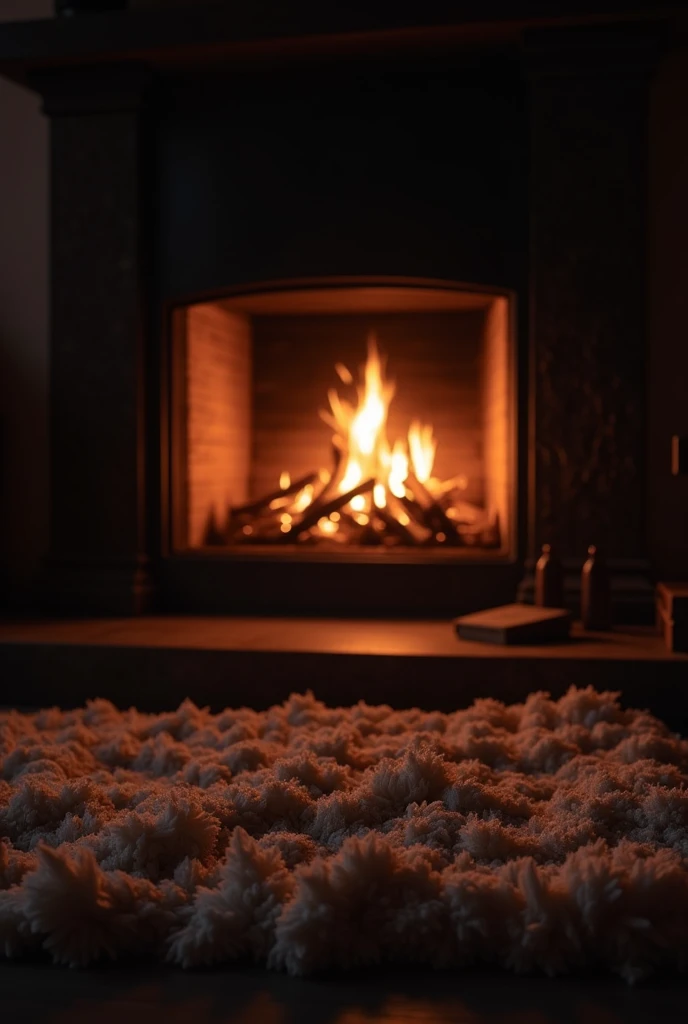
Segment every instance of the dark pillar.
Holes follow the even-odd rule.
[[[89,614],[131,614],[145,609],[151,594],[146,543],[145,405],[145,329],[142,185],[143,161],[142,102],[146,78],[136,68],[108,67],[95,70],[55,72],[38,82],[51,123],[51,242],[52,320],[50,380],[51,394],[51,547],[47,567],[47,600],[52,611]]]
[[[647,119],[648,85],[657,45],[648,27],[605,27],[539,32],[528,37],[526,46],[531,80],[531,303],[532,456],[529,530],[531,559],[537,556],[543,542],[555,543],[569,569],[574,600],[578,571],[591,542],[605,547],[610,562],[617,616],[629,621],[644,614],[652,597],[647,577],[645,526],[645,450]],[[532,594],[527,580],[521,596]]]

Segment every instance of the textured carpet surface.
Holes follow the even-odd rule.
[[[43,947],[61,964],[83,965],[105,958],[147,954],[188,967],[247,957],[292,973],[385,962],[427,963],[445,968],[486,961],[520,971],[536,969],[557,973],[594,965],[614,970],[631,982],[659,968],[685,969],[688,962],[688,745],[648,713],[621,709],[615,694],[573,689],[558,702],[539,692],[512,707],[487,699],[452,715],[376,707],[329,708],[306,694],[262,713],[243,708],[214,715],[187,702],[174,713],[155,715],[119,711],[100,699],[79,710],[0,715],[0,952],[9,958]]]

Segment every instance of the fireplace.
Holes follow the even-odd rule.
[[[152,607],[173,611],[435,617],[531,596],[532,565],[543,542],[556,543],[569,571],[570,597],[588,543],[607,548],[619,618],[644,616],[652,602],[645,532],[645,230],[648,82],[667,17],[581,13],[560,23],[527,17],[467,23],[452,15],[412,24],[377,24],[356,13],[304,29],[276,7],[260,21],[228,7],[210,13],[166,12],[128,13],[42,24],[4,61],[2,70],[42,93],[52,132],[52,535],[45,600],[60,612],[136,612]]]
[[[181,501],[174,511],[176,550],[247,549],[270,559],[295,550],[344,555],[362,548],[381,553],[430,556],[440,551],[486,558],[513,555],[514,435],[513,338],[510,296],[447,285],[324,285],[313,287],[293,286],[271,291],[262,289],[180,307],[173,319],[173,336],[181,349],[172,362],[183,379],[172,384],[181,404],[175,412],[178,474],[172,491]]]
[[[234,564],[234,572],[275,574],[271,589],[286,608],[292,606],[293,577],[308,562],[327,566],[329,588],[318,593],[321,610],[331,604],[345,610],[338,578],[342,565],[353,560],[373,581],[387,563],[405,567],[400,610],[423,576],[423,565],[443,566],[445,573],[461,564],[507,563],[515,557],[516,427],[514,295],[447,282],[322,281],[258,287],[176,307],[170,317],[172,356],[172,530],[174,555],[197,554]],[[353,591],[348,611],[358,613],[362,599]]]

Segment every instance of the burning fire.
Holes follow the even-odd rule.
[[[468,483],[461,475],[444,482],[433,476],[437,445],[432,425],[415,420],[410,424],[405,438],[395,438],[391,444],[387,434],[389,408],[396,392],[396,383],[386,377],[384,358],[380,354],[375,336],[371,334],[359,384],[345,365],[337,362],[334,369],[345,387],[355,387],[355,400],[343,399],[335,387],[328,390],[329,409],[320,411],[320,416],[333,430],[332,442],[335,464],[333,471],[322,470],[295,481],[287,469],[280,474],[278,491],[261,500],[231,511],[240,528],[235,538],[301,540],[309,537],[362,543],[445,544],[498,543],[498,523],[488,523],[484,511],[457,499]],[[491,538],[483,536],[487,527],[492,530]]]
[[[335,429],[334,445],[346,453],[346,462],[343,474],[337,485],[338,492],[343,495],[368,480],[372,480],[372,499],[376,508],[386,508],[388,492],[401,499],[405,497],[405,484],[409,469],[409,454],[414,473],[419,480],[427,481],[432,470],[436,448],[431,425],[412,424],[408,433],[408,450],[405,441],[398,439],[390,446],[386,431],[389,407],[395,394],[396,384],[385,377],[385,367],[378,350],[375,336],[371,335],[368,342],[368,355],[363,371],[363,383],[357,386],[358,401],[356,405],[341,399],[337,391],[331,388],[328,394],[330,411],[321,412],[321,417]],[[370,498],[363,495],[355,495],[349,504],[354,511],[365,512],[370,503]],[[347,368],[338,364],[337,370],[342,381],[354,381]]]

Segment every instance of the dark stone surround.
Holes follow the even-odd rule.
[[[45,111],[51,120],[51,268],[52,279],[51,404],[51,549],[46,576],[47,605],[75,614],[90,606],[94,611],[132,613],[145,610],[152,591],[146,512],[153,485],[146,473],[146,313],[144,214],[144,136],[141,113],[147,76],[137,68],[124,67],[80,73],[52,73],[40,78]]]
[[[645,26],[622,33],[605,27],[564,34],[533,34],[529,47],[531,80],[531,174],[530,227],[532,467],[530,514],[531,558],[544,542],[554,543],[573,573],[590,542],[603,547],[613,565],[615,600],[625,615],[641,612],[648,601],[645,524],[646,316],[647,96],[650,76],[658,53],[659,37]],[[521,594],[530,596],[532,583],[527,577]],[[574,574],[570,580],[572,591],[578,582]]]

